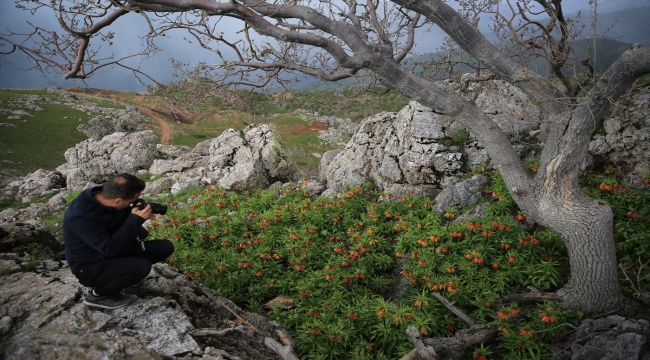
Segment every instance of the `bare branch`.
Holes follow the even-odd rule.
[[[442,297],[439,293],[435,292],[432,292],[432,295],[442,302],[442,304],[446,307],[453,313],[461,319],[470,327],[472,327],[476,325],[476,323],[464,313],[453,305],[453,303],[449,302],[446,298]]]

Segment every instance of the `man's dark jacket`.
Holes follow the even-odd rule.
[[[65,245],[66,258],[74,274],[78,276],[78,271],[82,269],[87,265],[104,259],[120,257],[128,255],[133,247],[137,236],[144,238],[148,233],[141,225],[146,221],[142,217],[132,214],[130,207],[120,210],[104,206],[94,199],[92,193],[101,191],[102,186],[86,189],[71,203],[65,213],[63,223],[63,234]]]

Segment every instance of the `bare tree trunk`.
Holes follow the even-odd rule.
[[[609,205],[603,202],[589,198],[580,193],[575,197],[566,195],[556,197],[552,203],[547,199],[539,203],[544,211],[539,211],[538,220],[543,225],[552,229],[558,233],[567,247],[571,268],[569,282],[557,293],[569,307],[577,309],[587,313],[597,313],[620,308],[626,303],[626,299],[621,293],[618,279],[616,253],[613,235],[613,214]]]

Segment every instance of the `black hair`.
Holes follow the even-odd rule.
[[[142,180],[130,174],[119,174],[104,184],[100,194],[107,199],[115,199],[120,198],[126,200],[131,199],[138,193],[144,190],[146,184]]]

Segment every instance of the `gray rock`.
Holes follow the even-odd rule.
[[[65,157],[71,167],[67,172],[67,185],[69,190],[75,190],[83,188],[88,182],[101,183],[120,173],[134,173],[143,168],[149,169],[158,153],[156,146],[158,140],[152,131],[143,131],[130,134],[119,132],[109,135],[98,141],[90,139],[80,143],[65,152]]]
[[[558,359],[584,360],[599,359],[624,360],[635,359],[641,359],[645,349],[650,345],[650,329],[646,320],[638,320],[628,319],[618,316],[611,316],[594,320],[590,319],[584,320],[577,330],[568,337],[563,342],[552,344],[551,349]]]
[[[210,155],[210,151],[211,143],[216,139],[210,139],[201,142],[195,146],[192,150],[192,152],[203,156],[208,156]]]
[[[453,223],[460,223],[471,220],[474,218],[481,218],[486,216],[486,211],[488,206],[487,202],[479,205],[474,208],[469,210],[455,219]]]
[[[0,329],[6,329],[5,333],[9,334],[4,347],[4,358],[19,359],[36,357],[49,359],[68,358],[83,359],[131,357],[141,359],[181,358],[190,353],[203,354],[203,345],[191,336],[191,331],[198,327],[222,328],[235,319],[231,309],[258,329],[261,336],[276,337],[276,330],[287,331],[255,314],[246,313],[227,300],[216,296],[208,289],[165,265],[156,265],[148,277],[132,290],[138,292],[138,299],[127,307],[114,310],[96,310],[81,304],[86,291],[66,267],[44,274],[30,273],[16,273],[4,276],[0,286]],[[212,341],[210,346],[218,345],[234,358],[250,359],[254,358],[277,359],[276,355],[252,337],[233,336]],[[209,353],[220,354],[219,349],[212,349]]]
[[[531,130],[539,128],[541,119],[539,109],[529,101],[527,95],[518,88],[502,80],[494,80],[478,82],[471,82],[465,91],[460,91],[461,83],[444,80],[440,82],[440,86],[448,92],[453,92],[473,102],[509,136],[512,140],[516,140],[520,139],[522,134],[526,133]],[[475,78],[477,74],[464,74],[462,79]]]
[[[371,173],[372,159],[379,142],[384,136],[387,130],[391,125],[396,116],[394,113],[381,113],[367,119],[362,122],[356,132],[343,150],[338,153],[333,160],[329,161],[329,165],[326,166],[327,176],[326,174],[328,190],[322,196],[337,192],[347,186],[361,185],[372,180]],[[329,160],[329,154],[328,157],[324,156],[321,163]]]
[[[603,121],[604,134],[598,134],[593,137],[589,145],[589,158],[585,160],[585,166],[596,163],[615,166],[623,177],[622,183],[628,187],[643,189],[650,189],[650,185],[643,184],[641,180],[650,170],[650,87],[638,87],[633,89],[620,98],[616,105],[611,111],[611,115]]]
[[[158,159],[154,160],[152,165],[149,169],[149,173],[156,175],[165,173],[176,172],[182,172],[187,169],[191,168],[195,165],[196,161],[181,158],[169,159],[171,160]]]
[[[481,175],[474,175],[472,178],[451,186],[446,187],[434,200],[434,211],[441,213],[445,212],[448,207],[455,207],[458,211],[473,204],[480,200],[482,196],[482,192],[489,180],[485,177]]]
[[[319,164],[319,173],[318,178],[320,182],[325,183],[327,182],[327,177],[328,169],[330,164],[336,157],[341,150],[337,149],[333,150],[330,150],[323,153]]]
[[[166,190],[170,190],[172,186],[177,182],[170,177],[166,176],[167,177],[160,178],[151,182],[147,183],[144,192],[143,190],[143,195],[149,195],[160,194]]]
[[[110,134],[114,132],[114,125],[109,121],[107,121],[99,117],[95,117],[89,120],[88,124],[80,124],[77,128],[77,130],[83,133],[90,139],[97,141]]]
[[[53,212],[53,208],[45,204],[39,203],[32,203],[29,207],[20,209],[9,208],[2,211],[0,211],[0,222],[24,222],[34,220],[41,220],[39,219],[49,216]]]
[[[12,325],[12,321],[11,317],[7,315],[0,318],[0,335],[2,335],[8,333]]]
[[[49,207],[54,211],[60,210],[64,209],[67,205],[67,198],[70,194],[70,192],[63,190],[48,200],[47,205]]]
[[[40,245],[45,249],[49,249],[49,254],[52,255],[64,249],[63,245],[59,243],[57,239],[51,234],[47,228],[40,224],[16,222],[0,222],[0,251],[7,251],[17,246],[25,245],[29,243],[36,243]]]
[[[210,143],[208,166],[209,171],[206,175],[210,178],[212,182],[226,189],[230,189],[240,186],[246,189],[265,188],[275,181],[295,181],[298,177],[298,169],[294,162],[290,161],[287,153],[282,144],[276,127],[268,124],[256,124],[246,127],[243,135],[233,129],[228,129]]]
[[[457,178],[456,174],[464,165],[463,155],[458,150],[440,143],[441,139],[449,137],[450,132],[458,130],[453,124],[452,119],[438,114],[416,102],[411,102],[397,114],[383,113],[364,120],[344,150],[338,153],[334,159],[321,166],[322,171],[326,172],[328,187],[338,190],[346,186],[357,185],[372,181],[381,191],[393,188],[398,184],[407,191],[416,192],[422,185],[426,188],[451,182]]]
[[[168,159],[173,159],[181,157],[188,153],[192,150],[187,146],[169,145],[159,144],[157,146],[159,153]],[[198,154],[201,155],[208,155],[206,154]]]
[[[52,189],[59,189],[65,187],[65,180],[62,175],[62,174],[56,171],[49,171],[40,169],[28,175],[22,180],[17,196],[19,198],[26,198],[41,194]]]

